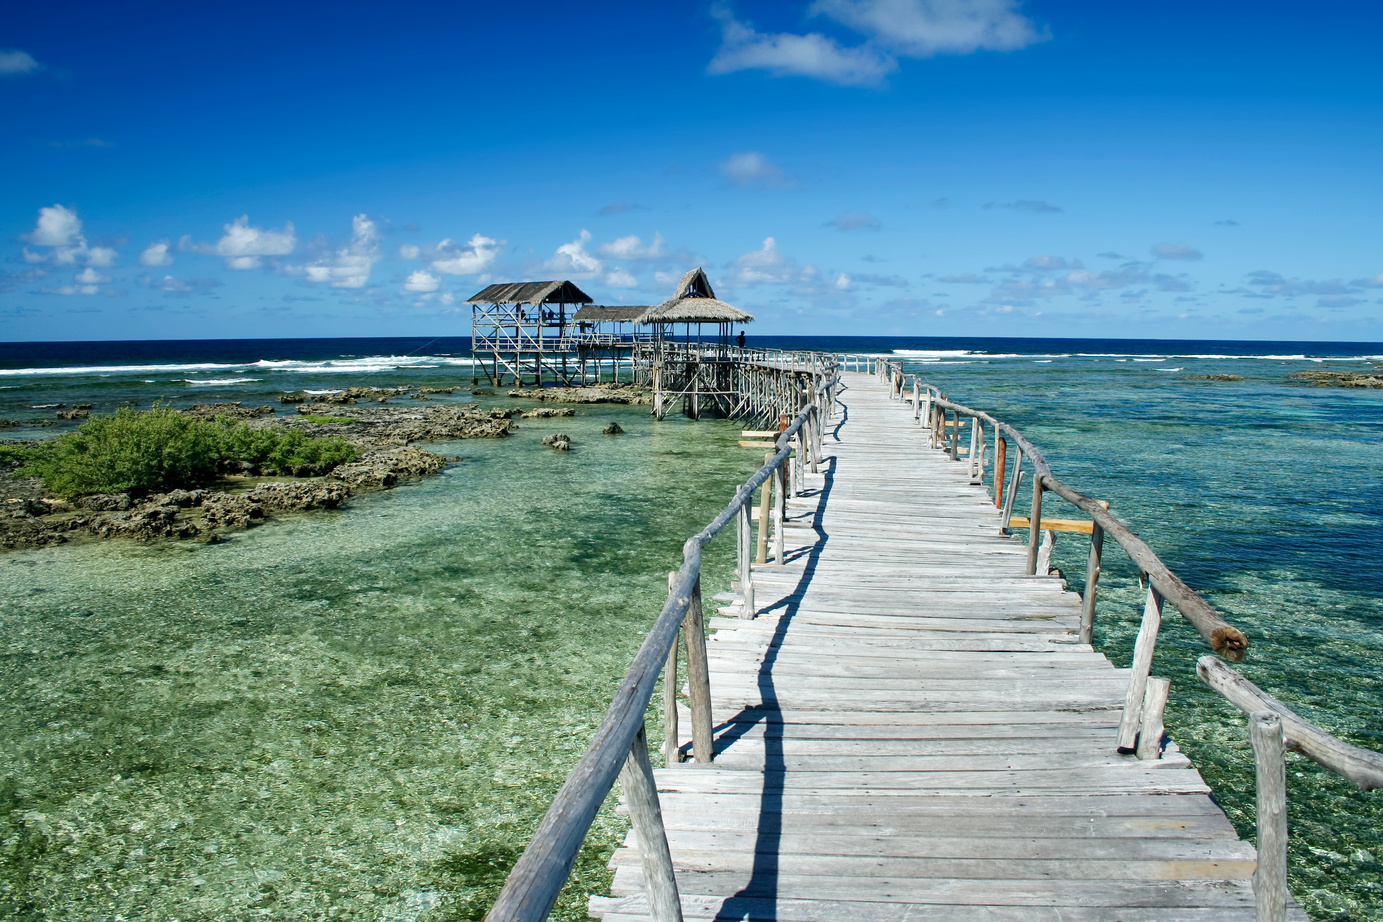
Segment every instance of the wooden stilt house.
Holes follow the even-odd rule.
[[[466,301],[472,305],[472,354],[478,364],[478,371],[486,375],[498,387],[505,375],[512,375],[515,385],[531,383],[542,387],[545,372],[553,383],[570,384],[575,371],[568,360],[573,354],[567,339],[575,308],[593,300],[569,280],[491,284]]]

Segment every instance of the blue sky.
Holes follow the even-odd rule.
[[[465,334],[470,324],[464,299],[492,280],[570,278],[602,303],[658,303],[683,270],[703,264],[721,297],[757,315],[754,333],[1383,340],[1383,3],[1111,3],[992,0],[741,0],[703,4],[6,4],[0,24],[0,340]]]

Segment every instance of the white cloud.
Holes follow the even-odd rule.
[[[402,287],[405,292],[423,293],[436,291],[440,286],[440,278],[423,269],[412,271]]]
[[[170,252],[170,243],[166,239],[151,244],[140,253],[139,260],[141,265],[152,267],[159,267],[171,265],[175,260]]]
[[[1203,258],[1203,253],[1183,243],[1163,243],[1151,247],[1152,254],[1159,259],[1174,260],[1196,261]]]
[[[603,264],[601,260],[586,252],[585,247],[593,237],[588,230],[582,229],[578,238],[571,242],[558,247],[553,257],[544,264],[544,270],[556,273],[566,278],[585,279],[591,278],[600,272]]]
[[[748,69],[764,70],[774,76],[802,76],[847,86],[876,86],[898,68],[897,57],[927,58],[938,54],[968,54],[983,50],[1006,51],[1019,49],[1046,39],[1018,9],[1018,0],[815,0],[808,14],[834,20],[863,35],[863,44],[847,48],[822,33],[758,33],[751,23],[740,21],[726,2],[714,4],[710,12],[721,24],[723,42],[706,70],[713,75]]]
[[[959,274],[943,276],[938,279],[939,282],[950,284],[986,284],[990,281],[983,276],[975,273],[964,273]]]
[[[674,285],[680,281],[681,276],[678,272],[657,270],[654,274],[654,281],[660,285]]]
[[[1005,51],[1019,49],[1043,40],[1031,21],[1019,13],[1017,0],[816,0],[808,10],[811,14],[829,17],[864,35],[870,40],[901,56],[924,58],[940,54],[968,54],[983,50]]]
[[[789,33],[767,34],[757,32],[752,25],[738,20],[727,4],[715,4],[711,13],[721,22],[722,44],[706,69],[711,74],[724,74],[747,69],[764,70],[774,76],[803,76],[841,85],[872,86],[881,84],[885,76],[898,68],[892,57],[872,47],[842,48],[834,40],[819,33],[799,35]]]
[[[619,288],[632,288],[637,287],[638,283],[636,278],[629,272],[619,267],[615,267],[608,272],[605,278],[605,284],[610,287]]]
[[[18,49],[0,50],[0,75],[26,74],[41,69],[42,65],[27,52]]]
[[[114,248],[106,246],[89,247],[82,232],[83,224],[76,212],[59,204],[40,208],[34,231],[20,238],[35,246],[45,248],[47,252],[37,252],[24,247],[22,253],[24,261],[32,264],[50,262],[55,265],[72,266],[83,264],[105,268],[113,266],[118,254]]]
[[[249,226],[247,214],[223,226],[224,236],[214,245],[190,245],[194,251],[223,257],[227,269],[244,270],[257,268],[262,265],[263,258],[290,255],[296,247],[297,241],[292,222],[285,222],[284,228],[277,230]]]
[[[494,261],[499,251],[501,244],[496,240],[477,233],[463,246],[456,245],[449,239],[445,239],[436,246],[436,256],[431,263],[432,268],[444,273],[456,275],[469,275],[482,272]]]
[[[749,286],[759,284],[779,284],[793,281],[797,274],[794,261],[778,250],[776,241],[772,236],[766,238],[759,249],[740,256],[731,263],[731,279],[734,284]]]
[[[850,276],[844,273],[840,273],[834,282],[834,286],[838,289],[843,291],[851,288],[852,281]]]
[[[34,231],[27,235],[27,240],[34,245],[56,247],[72,246],[85,243],[81,233],[83,225],[76,212],[56,203],[53,207],[41,207]]]
[[[379,245],[380,235],[376,224],[363,214],[352,217],[352,239],[346,246],[303,267],[307,279],[312,282],[327,283],[336,288],[360,288],[367,284],[373,264],[381,258]]]
[[[597,252],[601,255],[609,258],[630,260],[637,259],[655,259],[663,255],[665,242],[663,236],[656,232],[653,240],[646,248],[642,244],[641,238],[636,235],[630,235],[618,238],[613,242],[601,245]]]
[[[110,281],[110,277],[101,275],[94,268],[89,267],[79,272],[75,277],[75,281],[85,285],[100,284],[105,283]]]
[[[407,260],[416,260],[420,259],[422,254],[421,249],[418,245],[412,244],[401,245],[399,249],[400,258]]]
[[[1351,285],[1359,287],[1379,288],[1383,288],[1383,273],[1381,273],[1370,279],[1367,278],[1354,280]]]
[[[742,187],[758,186],[769,187],[776,187],[789,184],[781,168],[773,164],[761,153],[754,151],[733,154],[719,165],[720,172],[733,183]]]

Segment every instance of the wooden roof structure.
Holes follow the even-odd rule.
[[[753,322],[753,316],[716,298],[704,270],[699,267],[686,273],[682,278],[673,298],[659,305],[649,308],[635,321],[644,325],[664,323],[708,323],[729,324]]]
[[[634,322],[644,313],[650,310],[650,306],[618,306],[592,305],[588,304],[580,308],[572,318],[572,322],[589,323],[612,322]]]
[[[589,304],[594,300],[569,281],[541,281],[492,284],[466,300],[467,304],[511,304],[526,303],[535,306],[544,303]]]

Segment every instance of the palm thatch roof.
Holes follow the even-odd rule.
[[[534,282],[502,283],[492,284],[468,299],[466,303],[510,304],[525,303],[535,306],[544,303],[590,304],[592,299],[569,281],[538,281]]]
[[[660,323],[748,323],[754,320],[753,316],[716,298],[705,272],[699,267],[686,273],[682,278],[672,299],[647,310],[637,318],[636,323],[646,325]]]
[[[621,306],[585,305],[578,310],[571,320],[575,322],[597,323],[602,322],[633,322],[646,311],[651,309],[647,306]]]

